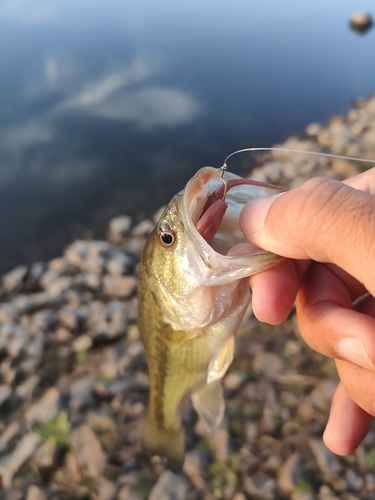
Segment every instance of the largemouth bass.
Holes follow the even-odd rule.
[[[184,396],[190,395],[194,407],[208,432],[213,431],[221,422],[225,408],[221,380],[233,359],[235,333],[243,317],[250,300],[250,291],[246,278],[279,262],[281,257],[265,252],[248,242],[239,227],[239,214],[244,205],[252,198],[263,197],[280,192],[281,188],[243,179],[233,174],[225,173],[225,183],[222,170],[206,167],[198,172],[170,202],[149,238],[145,247],[139,270],[139,327],[147,358],[150,383],[149,405],[143,431],[143,446],[154,454],[164,457],[170,470],[181,471],[185,452],[185,437],[178,408]]]

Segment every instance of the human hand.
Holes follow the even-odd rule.
[[[248,203],[242,211],[240,219],[241,228],[250,241],[260,247],[288,258],[277,266],[251,277],[250,282],[253,293],[253,310],[258,319],[273,324],[281,323],[288,315],[295,300],[299,327],[304,340],[316,351],[335,359],[341,381],[333,398],[329,420],[324,435],[325,444],[335,453],[343,455],[352,453],[368,432],[375,413],[375,193],[375,168],[343,182],[322,178],[312,179],[296,189],[271,198],[258,199]]]

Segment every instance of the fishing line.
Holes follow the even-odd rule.
[[[234,152],[227,156],[221,168],[224,172],[228,168],[227,163],[228,159],[237,154],[245,152],[258,151],[277,151],[294,153],[298,153],[310,155],[322,156],[331,158],[342,159],[351,161],[355,161],[371,163],[375,163],[375,160],[360,158],[339,155],[319,152],[306,151],[274,147],[257,147],[253,148],[247,148],[238,150]]]

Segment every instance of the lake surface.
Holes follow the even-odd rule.
[[[270,146],[304,130],[307,124],[316,121],[324,122],[333,114],[346,112],[356,97],[369,97],[375,90],[375,29],[361,36],[349,30],[349,18],[355,11],[375,9],[372,1],[324,0],[305,2],[298,0],[278,0],[217,2],[212,0],[182,2],[141,0],[133,1],[108,0],[104,2],[81,0],[0,0],[0,269],[4,270],[23,262],[28,263],[58,255],[67,243],[90,230],[97,236],[103,236],[110,218],[123,212],[138,220],[166,202],[199,167],[206,165],[219,166],[230,152],[245,147]]]

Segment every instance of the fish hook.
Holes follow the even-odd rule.
[[[227,182],[226,182],[223,177],[226,170],[227,172],[228,167],[226,163],[225,162],[219,170],[221,171],[220,175],[220,179],[224,185],[224,190],[222,200],[224,201],[226,197],[227,189]]]

